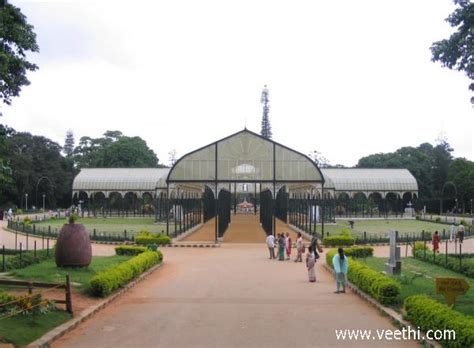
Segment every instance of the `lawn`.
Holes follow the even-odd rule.
[[[402,259],[402,273],[401,282],[402,288],[401,295],[402,303],[406,297],[417,294],[425,294],[446,305],[444,296],[436,294],[435,280],[436,276],[464,278],[470,285],[470,289],[466,294],[457,298],[454,309],[464,314],[469,315],[474,317],[474,279],[467,278],[459,274],[435,265],[429,264],[411,257]],[[358,259],[358,261],[364,262],[372,268],[378,271],[383,271],[388,258],[376,258],[372,257],[365,259]],[[401,304],[399,304],[399,310]]]
[[[448,234],[448,225],[430,222],[415,220],[355,220],[354,227],[352,231],[353,235],[356,236],[363,237],[364,231],[367,232],[367,237],[372,236],[387,236],[389,230],[395,230],[399,231],[399,236],[403,238],[407,234],[411,236],[417,234],[421,234],[422,230],[429,233],[432,233],[437,230],[442,234],[444,228]],[[331,235],[339,233],[344,228],[351,228],[347,220],[339,220],[339,218],[335,224],[325,224],[325,232],[329,232]],[[316,230],[321,231],[321,226],[319,223]]]
[[[131,256],[94,256],[91,263],[88,268],[58,268],[55,263],[54,259],[35,264],[22,269],[16,270],[9,273],[12,276],[17,279],[23,279],[50,282],[64,282],[67,274],[69,274],[72,282],[73,288],[85,293],[87,293],[90,279],[97,273],[106,269],[114,266],[131,258]]]
[[[56,310],[57,311],[52,311],[43,315],[31,316],[26,316],[20,315],[6,319],[0,319],[0,342],[4,340],[17,346],[24,346],[37,339],[52,329],[71,319],[71,314],[64,311]]]
[[[166,223],[155,223],[155,217],[147,218],[138,217],[134,218],[117,218],[113,217],[109,218],[104,218],[100,217],[96,218],[91,217],[89,218],[85,217],[77,219],[76,223],[83,224],[90,233],[95,229],[97,234],[104,233],[110,234],[111,233],[118,233],[123,234],[124,230],[126,230],[128,236],[137,234],[140,230],[145,229],[153,233],[166,233]],[[35,222],[37,228],[47,228],[47,226],[51,226],[51,230],[54,231],[59,230],[63,224],[67,223],[67,219],[52,220],[47,220],[39,222]],[[170,233],[174,231],[174,223],[170,223],[169,228]]]

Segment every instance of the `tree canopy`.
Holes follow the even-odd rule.
[[[263,91],[262,89],[261,102],[263,105],[263,111],[261,125],[261,135],[266,138],[269,139],[273,138],[272,137],[272,133],[270,121],[269,116],[269,91],[266,85],[265,85]]]
[[[28,23],[26,17],[21,13],[20,9],[6,2],[6,0],[0,0],[0,100],[5,104],[10,105],[13,97],[19,96],[22,87],[31,84],[27,77],[27,72],[37,70],[38,66],[28,61],[26,56],[28,52],[39,52],[39,47],[36,42],[36,35],[33,31],[34,27]]]
[[[132,137],[124,136],[120,131],[106,131],[103,137],[94,139],[89,137],[82,137],[74,151],[74,158],[79,168],[90,168],[94,167],[101,168],[118,168],[122,167],[129,168],[144,168],[163,167],[159,162],[157,157],[153,150],[150,149],[144,140],[139,137]]]
[[[457,30],[447,39],[435,42],[431,45],[432,56],[432,60],[441,62],[444,67],[464,72],[471,81],[469,89],[474,92],[474,3],[469,0],[454,0],[454,3],[458,6],[455,11],[445,20],[453,27]],[[474,95],[470,102],[474,104]]]

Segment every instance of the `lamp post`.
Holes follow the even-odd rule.
[[[28,209],[28,193],[25,193],[25,213]]]
[[[45,210],[45,194],[44,193],[42,194],[43,200],[43,213]]]

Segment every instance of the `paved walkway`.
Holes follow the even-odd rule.
[[[150,276],[107,308],[54,343],[53,347],[270,347],[352,347],[379,346],[386,343],[391,347],[413,347],[418,346],[415,342],[401,341],[381,342],[377,340],[361,341],[338,341],[335,336],[334,329],[395,329],[388,319],[382,316],[373,308],[354,294],[333,294],[334,282],[331,275],[319,265],[317,271],[318,283],[308,283],[304,263],[274,261],[267,258],[267,251],[264,245],[244,244],[225,244],[220,248],[163,248],[165,264]]]

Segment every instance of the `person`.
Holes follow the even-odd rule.
[[[295,262],[302,262],[302,255],[304,251],[304,245],[302,235],[299,231],[298,233],[296,243],[297,256]]]
[[[8,213],[8,218],[9,220],[13,220],[13,213],[11,208],[9,208]]]
[[[287,260],[290,260],[292,245],[292,240],[289,233],[287,231],[285,241]]]
[[[460,223],[457,229],[457,238],[459,239],[459,243],[461,243],[462,244],[463,242],[465,231],[464,225]]]
[[[318,239],[316,235],[314,235],[312,239],[310,244],[317,260],[319,258],[319,256],[318,252],[321,253],[323,252],[323,250],[319,243]]]
[[[336,289],[335,293],[345,293],[345,289],[347,281],[347,276],[349,265],[348,258],[346,257],[342,248],[338,248],[338,253],[333,257],[332,261],[335,274],[336,278],[336,285],[337,289]],[[342,288],[342,290],[339,289]]]
[[[432,238],[433,250],[434,253],[439,253],[439,249],[440,239],[438,231],[435,231],[435,232]]]
[[[456,227],[454,223],[454,221],[449,228],[450,238],[450,242],[453,242],[455,240],[456,236]]]
[[[279,233],[278,245],[279,257],[279,261],[283,261],[285,260],[284,256],[285,250],[285,237],[283,233],[281,233],[280,235]]]
[[[315,267],[316,260],[315,255],[311,246],[308,247],[308,252],[306,258],[306,265],[308,270],[308,274],[309,282],[315,282],[316,280]]]
[[[266,243],[268,247],[270,256],[270,259],[274,259],[275,258],[274,247],[275,241],[275,237],[272,235],[274,234],[269,234],[266,239]]]

